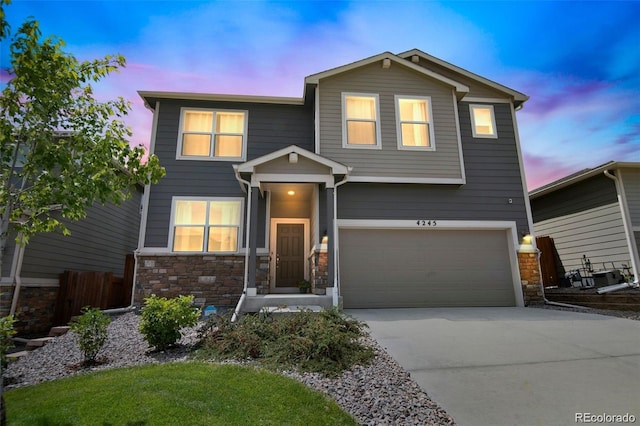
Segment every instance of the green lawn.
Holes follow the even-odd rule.
[[[270,372],[249,367],[194,362],[158,364],[104,371],[62,379],[8,391],[5,395],[8,425],[256,425],[356,425],[355,421],[331,400],[293,380]]]

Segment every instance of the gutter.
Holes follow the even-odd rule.
[[[237,304],[231,319],[232,322],[236,322],[241,312],[247,295],[249,269],[249,252],[250,248],[249,246],[251,227],[251,200],[252,192],[251,183],[241,177],[238,168],[234,167],[236,179],[247,186],[247,222],[245,240],[245,261],[243,290],[240,298]]]

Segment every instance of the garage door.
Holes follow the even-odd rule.
[[[341,229],[339,235],[339,268],[341,292],[345,308],[425,307],[486,306],[516,306],[511,266],[509,258],[507,232],[492,230],[472,230],[358,229]]]

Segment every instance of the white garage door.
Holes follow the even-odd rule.
[[[488,230],[426,230],[404,229],[341,229],[339,235],[339,268],[341,292],[345,308],[426,307],[484,306],[516,306],[516,301],[506,231]]]

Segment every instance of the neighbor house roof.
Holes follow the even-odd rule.
[[[608,170],[611,171],[622,168],[640,168],[640,162],[624,162],[610,161],[608,162],[593,168],[587,168],[540,187],[529,192],[529,198],[534,199],[561,189],[577,183],[592,177],[603,173]]]

